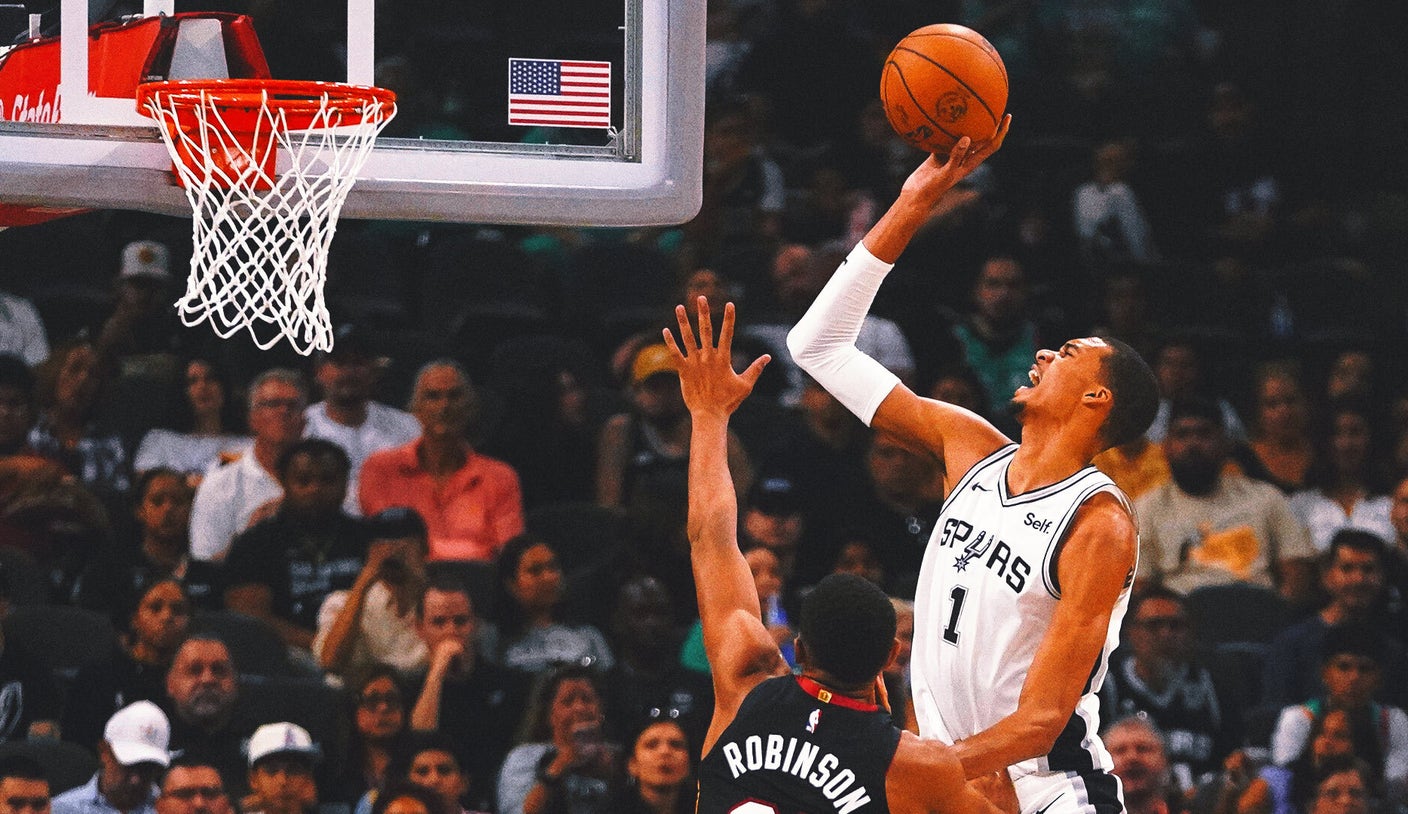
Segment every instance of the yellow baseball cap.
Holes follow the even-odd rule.
[[[666,345],[660,343],[645,346],[638,351],[632,366],[632,384],[640,384],[652,376],[663,373],[678,374],[671,353]]]

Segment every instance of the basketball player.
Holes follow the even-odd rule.
[[[906,180],[899,197],[842,264],[787,341],[796,362],[865,422],[932,451],[944,462],[946,501],[923,557],[915,606],[915,635],[911,665],[914,702],[921,735],[952,743],[970,778],[1009,766],[1024,813],[1120,812],[1121,796],[1109,756],[1097,736],[1097,693],[1118,636],[1137,557],[1136,527],[1128,501],[1111,481],[1089,465],[1094,454],[1142,435],[1156,410],[1156,384],[1146,364],[1126,344],[1092,336],[1036,353],[1028,385],[1012,396],[1023,428],[1019,447],[981,417],[953,405],[919,397],[854,347],[854,336],[885,274],[946,192],[1000,147],[1011,121],[1007,116],[990,142],[974,144],[964,137],[944,159],[932,155]]]
[[[685,353],[666,330],[665,334],[691,417],[688,529],[706,650],[712,669],[717,704],[703,745],[697,811],[701,814],[758,814],[922,812],[949,814],[995,814],[999,810],[982,795],[987,792],[1015,813],[1017,801],[1005,771],[976,782],[984,793],[966,784],[963,769],[950,747],[897,730],[890,722],[880,674],[899,649],[893,605],[877,587],[855,575],[834,575],[821,582],[803,602],[796,648],[803,675],[793,676],[761,619],[757,590],[737,543],[737,501],[727,462],[728,418],[751,391],[769,357],[759,357],[740,375],[732,371],[730,350],[735,317],[732,303],[726,306],[716,349],[707,300],[701,296],[697,302],[700,341],[697,345],[683,305],[676,310]]]

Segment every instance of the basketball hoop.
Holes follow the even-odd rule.
[[[158,122],[176,174],[193,208],[193,254],[186,292],[176,305],[185,326],[207,321],[221,338],[247,329],[257,346],[266,350],[283,337],[301,354],[332,348],[333,333],[324,295],[328,252],[341,208],[380,131],[395,114],[395,94],[380,88],[308,81],[233,79],[168,81],[140,84],[136,92],[137,108]]]

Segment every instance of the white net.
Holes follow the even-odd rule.
[[[190,327],[206,320],[222,339],[245,329],[259,348],[267,349],[284,337],[300,354],[332,349],[333,331],[324,295],[328,253],[341,208],[380,131],[395,114],[395,104],[386,92],[348,86],[326,86],[321,92],[292,99],[262,88],[231,101],[232,93],[208,87],[155,90],[143,96],[146,114],[158,121],[178,175],[194,211],[193,230],[194,251],[185,294],[176,304],[183,323]]]

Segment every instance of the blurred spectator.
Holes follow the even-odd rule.
[[[415,417],[406,412],[371,400],[378,376],[377,360],[366,334],[351,324],[338,327],[332,351],[322,352],[315,363],[315,379],[324,399],[309,406],[305,412],[306,437],[328,439],[343,448],[351,463],[346,511],[355,516],[361,514],[359,484],[360,471],[365,459],[373,452],[410,443],[420,436],[421,428]]]
[[[752,485],[743,508],[740,526],[742,545],[760,545],[769,549],[777,558],[781,575],[787,588],[795,587],[793,581],[798,575],[799,544],[807,531],[805,517],[802,512],[802,499],[795,483],[789,475],[778,473],[759,477]],[[822,575],[818,569],[824,566],[819,552],[809,551],[805,556],[813,560],[809,583],[819,580]]]
[[[852,524],[867,529],[874,537],[878,555],[888,577],[890,594],[912,599],[923,551],[938,515],[944,495],[942,462],[929,451],[916,448],[883,431],[872,436],[866,462],[872,484],[856,506],[853,502]]]
[[[618,790],[611,810],[620,814],[688,814],[695,810],[695,795],[690,779],[692,742],[678,721],[662,719],[646,725],[630,742],[631,746],[625,762],[625,787]]]
[[[318,630],[311,649],[323,670],[341,676],[352,676],[375,664],[389,665],[406,673],[426,667],[427,648],[416,632],[415,608],[427,579],[425,559],[429,546],[425,522],[411,509],[391,507],[366,520],[370,538],[365,564],[349,589],[330,592],[318,612]]]
[[[170,762],[170,726],[166,716],[156,705],[148,701],[138,701],[117,711],[105,724],[97,752],[100,769],[88,783],[53,798],[53,814],[155,814],[156,780]]]
[[[404,781],[387,788],[383,794],[378,795],[376,802],[369,809],[369,814],[456,814],[457,809],[446,806],[442,797],[430,788]]]
[[[143,589],[131,591],[112,608],[115,626],[120,632],[120,646],[79,670],[70,688],[63,712],[63,738],[96,751],[105,722],[119,709],[138,700],[161,702],[165,694],[165,678],[175,652],[187,633],[191,616],[190,602],[179,581],[170,578],[151,581]]]
[[[370,530],[362,523],[344,513],[341,507],[347,488],[349,465],[346,453],[337,444],[321,439],[302,439],[281,454],[276,468],[285,495],[277,512],[237,536],[231,544],[225,567],[225,607],[259,619],[273,628],[288,645],[305,650],[311,649],[320,607],[331,591],[350,589],[362,569],[370,541]]]
[[[139,357],[169,353],[175,350],[179,327],[170,293],[174,279],[170,271],[170,253],[166,245],[150,240],[140,240],[129,243],[123,248],[119,272],[114,284],[114,309],[102,326],[96,345],[103,359],[122,362],[124,375],[135,364],[143,364]]]
[[[1366,406],[1340,401],[1326,412],[1326,421],[1317,439],[1316,459],[1307,476],[1308,488],[1291,495],[1290,506],[1310,533],[1312,542],[1318,551],[1326,551],[1335,532],[1345,528],[1359,529],[1373,533],[1386,543],[1393,538],[1393,529],[1389,518],[1392,500],[1386,493],[1390,486],[1383,453],[1386,449],[1383,439],[1376,439],[1371,416]]]
[[[26,299],[5,291],[0,291],[0,354],[20,358],[29,368],[38,365],[48,358],[50,350],[44,326],[34,306]]]
[[[1038,349],[1044,347],[1044,335],[1030,316],[1028,282],[1022,263],[1012,256],[994,255],[984,261],[972,289],[973,311],[958,321],[952,329],[966,365],[974,371],[982,383],[991,418],[996,425],[1016,438],[1019,428],[1010,403],[1016,388],[1029,384],[1028,375]]]
[[[1380,643],[1379,659],[1385,680],[1380,683],[1380,699],[1400,705],[1408,701],[1408,658],[1403,641],[1404,631],[1384,618],[1386,553],[1382,541],[1365,531],[1346,529],[1335,534],[1321,562],[1320,585],[1328,600],[1319,611],[1283,630],[1270,644],[1262,680],[1262,702],[1276,709],[1324,694],[1325,688],[1322,682],[1322,654],[1326,637],[1338,625],[1350,623],[1372,626],[1387,637]]]
[[[535,674],[544,672],[558,664],[588,664],[599,670],[610,670],[614,663],[613,655],[602,633],[591,625],[569,623],[562,619],[563,573],[554,550],[543,540],[530,534],[522,534],[510,540],[500,553],[496,564],[498,597],[495,603],[497,623],[484,626],[480,633],[481,652],[490,660],[513,669]]]
[[[485,441],[486,451],[510,464],[519,475],[526,509],[561,501],[593,501],[595,494],[596,437],[603,417],[588,369],[574,359],[565,357],[566,346],[545,338],[527,340],[539,344],[520,348],[522,356],[505,354],[511,361],[498,365],[489,386],[504,399],[501,417],[494,435]]]
[[[683,507],[686,494],[686,465],[691,424],[680,394],[678,378],[666,346],[661,343],[646,344],[636,353],[630,369],[629,411],[612,416],[603,426],[598,440],[597,501],[600,505],[638,511],[648,504]],[[729,459],[738,493],[743,494],[751,481],[751,470],[746,451],[737,436],[729,433]]]
[[[171,712],[172,746],[186,757],[204,762],[217,768],[229,794],[243,793],[247,779],[244,743],[251,730],[235,717],[238,689],[236,668],[226,645],[220,639],[207,635],[195,635],[186,639],[178,649],[166,676],[166,708]]]
[[[1163,331],[1160,318],[1149,298],[1147,275],[1153,273],[1148,268],[1130,263],[1115,264],[1105,272],[1103,279],[1100,313],[1090,333],[1103,336],[1112,336],[1132,345],[1145,359],[1153,359]]]
[[[1241,743],[1241,713],[1246,700],[1217,680],[1196,657],[1184,599],[1175,592],[1156,587],[1146,590],[1131,601],[1124,630],[1128,644],[1110,670],[1101,691],[1102,717],[1147,716],[1148,722],[1162,730],[1160,751],[1164,769],[1171,775],[1163,781],[1168,789],[1190,793],[1207,775],[1218,770],[1225,756]]]
[[[216,767],[181,755],[173,758],[159,786],[159,795],[155,804],[156,814],[229,814],[232,810],[230,800]]]
[[[743,553],[752,577],[762,615],[762,620],[789,665],[796,667],[795,639],[797,634],[792,626],[783,596],[784,582],[781,564],[776,554],[763,544],[753,543],[746,546]],[[698,673],[708,674],[711,670],[704,644],[702,621],[696,619],[681,648],[680,660],[684,667]]]
[[[388,771],[388,793],[395,793],[393,789],[407,782],[431,792],[440,798],[449,814],[474,814],[464,807],[464,801],[473,780],[457,758],[453,742],[441,732],[417,733],[412,736]]]
[[[1233,443],[1240,444],[1247,440],[1247,433],[1238,415],[1229,402],[1208,392],[1201,356],[1196,346],[1190,341],[1175,338],[1165,342],[1156,353],[1152,364],[1160,389],[1160,402],[1158,411],[1146,435],[1153,442],[1163,442],[1171,420],[1170,409],[1173,402],[1194,399],[1215,398],[1224,435]]]
[[[423,366],[416,377],[411,407],[423,430],[419,440],[371,454],[364,463],[359,495],[364,514],[371,515],[395,506],[410,507],[420,514],[429,529],[430,560],[492,560],[507,540],[524,529],[521,492],[517,475],[509,465],[475,451],[465,436],[477,408],[477,398],[467,375],[456,362],[438,359]]]
[[[1309,433],[1310,419],[1308,400],[1296,365],[1292,362],[1262,364],[1255,375],[1256,419],[1249,447],[1251,459],[1243,462],[1243,468],[1250,475],[1269,482],[1288,493],[1308,486],[1307,478],[1315,457],[1315,448]]]
[[[214,563],[191,561],[189,553],[189,524],[194,491],[182,474],[171,469],[157,468],[142,473],[137,482],[134,513],[139,537],[135,542],[124,541],[99,551],[82,575],[77,590],[78,604],[101,611],[110,611],[133,590],[143,587],[156,579],[169,578],[179,579],[195,607],[214,608],[221,604],[220,566]]]
[[[472,806],[481,806],[493,799],[498,767],[511,746],[516,724],[524,710],[528,680],[525,675],[482,659],[476,647],[476,635],[479,623],[468,591],[461,582],[440,574],[429,581],[418,604],[418,631],[430,653],[428,669],[410,684],[418,688],[418,695],[411,717],[411,728],[417,732],[442,731],[452,739],[458,760],[472,778],[468,796]]]
[[[1133,714],[1115,720],[1100,734],[1113,761],[1112,773],[1120,779],[1125,809],[1130,814],[1175,814],[1183,810],[1182,797],[1170,770],[1165,735],[1153,721],[1141,714]]]
[[[404,747],[409,727],[407,699],[395,670],[386,666],[375,666],[364,672],[357,684],[351,687],[348,699],[352,708],[352,720],[346,761],[340,766],[333,766],[334,786],[323,796],[330,801],[352,805],[369,792],[382,788],[393,778],[390,772],[398,751]]]
[[[0,456],[35,454],[29,444],[29,435],[35,420],[34,406],[36,379],[29,367],[18,357],[0,353]]]
[[[1375,791],[1379,784],[1370,767],[1361,760],[1333,759],[1325,762],[1318,773],[1313,796],[1307,810],[1308,814],[1367,814],[1376,801]]]
[[[228,377],[212,359],[197,356],[189,359],[184,366],[183,388],[175,428],[153,428],[143,438],[134,459],[134,468],[138,475],[157,468],[171,468],[188,476],[194,488],[208,471],[246,450],[251,441],[248,437],[239,433],[236,404]]]
[[[80,340],[55,349],[54,353],[38,371],[41,413],[29,436],[30,446],[41,455],[59,462],[89,490],[111,507],[119,505],[130,485],[130,465],[129,454],[120,436],[104,427],[101,413],[112,372],[91,342]]]
[[[1276,487],[1225,470],[1228,442],[1222,428],[1222,413],[1212,401],[1200,400],[1177,402],[1170,410],[1169,432],[1163,444],[1173,480],[1145,494],[1135,505],[1140,527],[1139,582],[1158,581],[1184,594],[1200,587],[1241,581],[1276,588],[1291,603],[1304,603],[1310,596],[1314,551],[1308,535]]]
[[[1089,270],[1099,272],[1114,264],[1130,262],[1146,264],[1157,260],[1157,252],[1152,242],[1151,227],[1137,196],[1127,181],[1135,159],[1134,145],[1127,141],[1109,141],[1096,146],[1093,157],[1093,178],[1075,188],[1072,204],[1075,231],[1079,239],[1082,258]]]
[[[247,745],[249,794],[241,801],[240,810],[246,814],[304,814],[317,808],[319,801],[313,766],[322,756],[322,751],[305,729],[293,723],[279,722],[262,725],[251,736]]]
[[[1326,380],[1324,396],[1327,402],[1332,403],[1343,401],[1370,400],[1375,396],[1375,366],[1373,356],[1366,350],[1358,348],[1349,348],[1338,353],[1332,363]]]
[[[0,814],[50,814],[51,808],[50,786],[44,766],[34,759],[21,755],[12,755],[0,759]]]
[[[8,741],[21,741],[32,736],[55,736],[57,732],[62,699],[51,675],[35,657],[7,641],[0,626],[0,697],[7,700],[0,708],[0,743]],[[8,595],[0,603],[8,607]]]
[[[851,247],[861,240],[880,215],[877,201],[866,189],[856,187],[834,155],[826,154],[806,171],[806,185],[791,191],[781,231],[788,240],[815,245],[835,241]]]
[[[914,609],[912,601],[890,597],[896,612],[896,637],[900,643],[900,647],[894,659],[886,668],[883,674],[894,722],[898,727],[918,734],[918,724],[911,698],[911,677],[910,668],[914,635]]]
[[[1371,771],[1382,779],[1383,753],[1372,721],[1364,715],[1353,715],[1337,708],[1317,717],[1312,724],[1307,748],[1287,765],[1268,764],[1251,774],[1252,767],[1242,751],[1229,756],[1225,773],[1213,797],[1212,814],[1229,814],[1234,811],[1259,814],[1275,812],[1305,812],[1313,796],[1317,778],[1325,768],[1347,760],[1356,760],[1377,767]]]
[[[798,406],[807,377],[795,363],[786,344],[786,335],[815,298],[849,249],[833,243],[819,250],[799,243],[786,243],[772,254],[770,273],[777,308],[773,314],[763,312],[738,329],[739,335],[754,338],[764,343],[773,357],[773,365],[787,374],[788,387],[779,399],[784,406]],[[902,379],[912,382],[916,367],[914,352],[899,326],[892,320],[873,314],[867,314],[856,339],[856,346]]]
[[[56,600],[66,600],[74,596],[80,576],[94,555],[110,545],[111,532],[107,513],[99,501],[58,464],[45,458],[24,455],[0,458],[0,544],[22,550],[48,577],[48,593]]]
[[[1111,478],[1120,489],[1132,500],[1136,500],[1153,489],[1167,483],[1171,477],[1169,465],[1162,446],[1149,440],[1147,436],[1141,436],[1126,444],[1110,448],[1096,455],[1092,462],[1095,466]]]
[[[986,394],[981,381],[975,372],[965,365],[959,364],[937,375],[928,389],[928,395],[932,398],[961,407],[979,415],[986,416],[989,410]]]
[[[577,814],[606,814],[610,811],[609,782],[617,770],[619,748],[605,739],[606,724],[602,708],[599,676],[590,666],[569,663],[541,677],[525,722],[525,741],[506,756],[498,778],[497,811],[501,814],[543,814],[554,811],[568,811]]]
[[[694,742],[702,742],[713,713],[713,688],[708,678],[681,666],[677,657],[683,637],[675,628],[672,597],[663,583],[651,576],[641,576],[626,582],[617,593],[612,629],[617,659],[615,665],[604,674],[606,693],[603,700],[608,720],[616,727],[612,734],[624,735],[654,719],[664,719],[677,723]]]
[[[254,439],[252,447],[237,459],[210,471],[197,489],[191,520],[191,556],[198,560],[224,560],[233,539],[249,526],[256,510],[283,496],[277,477],[278,460],[301,437],[305,423],[303,415],[308,393],[300,375],[290,369],[276,368],[260,373],[249,386],[248,424]]]
[[[884,589],[889,579],[879,557],[878,547],[866,531],[858,528],[847,528],[837,535],[838,545],[829,573],[847,573],[861,577]]]
[[[1388,546],[1386,560],[1386,579],[1390,619],[1399,625],[1400,630],[1404,629],[1404,622],[1408,617],[1408,477],[1404,477],[1396,484],[1392,494],[1391,520],[1394,530],[1394,536]]]
[[[735,98],[711,104],[707,113],[704,135],[704,176],[701,207],[697,215],[684,226],[686,236],[700,262],[718,262],[727,257],[733,265],[742,265],[747,279],[747,266],[756,266],[779,235],[785,200],[784,176],[761,140],[759,116],[754,100]]]
[[[1408,793],[1408,717],[1400,707],[1380,705],[1372,701],[1382,678],[1381,656],[1382,639],[1369,627],[1345,623],[1327,631],[1322,652],[1322,681],[1326,692],[1300,704],[1286,707],[1280,713],[1271,742],[1271,759],[1278,766],[1288,766],[1312,746],[1312,735],[1316,720],[1335,710],[1344,710],[1352,720],[1357,716],[1366,716],[1371,723],[1383,758],[1383,774],[1388,791],[1394,800]]]

